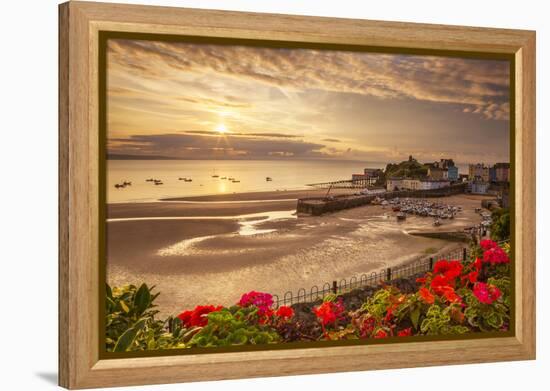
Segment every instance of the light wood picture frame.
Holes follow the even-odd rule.
[[[533,31],[281,15],[70,1],[59,6],[59,385],[70,389],[305,374],[535,359],[535,35]],[[101,327],[104,321],[99,304],[103,299],[100,259],[101,253],[100,221],[101,215],[100,178],[102,169],[100,122],[101,105],[99,81],[100,37],[102,32],[115,32],[236,39],[335,45],[357,45],[362,47],[400,49],[421,53],[436,50],[458,53],[505,54],[514,60],[514,110],[509,117],[514,129],[515,186],[511,189],[515,201],[513,262],[515,313],[514,331],[507,337],[423,341],[383,344],[353,345],[143,357],[104,358],[100,351]]]

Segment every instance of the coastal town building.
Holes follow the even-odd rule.
[[[447,179],[449,179],[451,181],[457,181],[459,178],[459,174],[458,167],[453,165],[454,166],[448,166],[447,169]]]
[[[428,170],[428,177],[435,180],[448,179],[448,169],[445,169],[437,167],[430,167]]]
[[[496,182],[496,170],[495,166],[489,168],[489,181],[492,182]]]
[[[470,164],[469,167],[469,179],[473,181],[479,181],[488,182],[490,181],[489,172],[489,167],[482,163],[478,163],[476,164]]]
[[[357,182],[362,184],[373,185],[378,181],[383,172],[381,169],[369,168],[365,168],[363,173],[361,174],[352,174],[352,180],[353,182]]]
[[[468,190],[473,194],[487,194],[490,187],[490,183],[485,181],[475,180],[470,182],[468,186]]]
[[[450,181],[447,179],[438,179],[424,178],[420,179],[404,178],[388,178],[386,187],[387,191],[412,190],[424,190],[437,189],[446,187],[450,186]]]
[[[495,181],[500,182],[509,182],[510,178],[510,164],[508,163],[497,163],[494,165],[495,175]]]

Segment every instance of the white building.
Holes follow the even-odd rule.
[[[389,178],[387,181],[387,187],[386,187],[388,191],[401,190],[426,190],[437,189],[446,187],[450,186],[450,181],[447,179],[437,179],[439,180],[423,178],[425,179],[398,178]]]

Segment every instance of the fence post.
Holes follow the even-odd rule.
[[[392,270],[391,268],[387,268],[386,275],[386,279],[387,281],[391,281],[392,277]]]
[[[463,255],[462,253],[463,262],[465,262],[467,258],[467,248],[463,248]]]
[[[430,257],[429,260],[429,270],[431,271],[433,268],[433,257]]]
[[[337,281],[333,281],[332,286],[333,293],[336,294],[338,293],[338,288]]]

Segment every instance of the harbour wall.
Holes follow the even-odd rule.
[[[403,198],[423,198],[442,197],[464,193],[466,189],[466,184],[457,184],[445,188],[424,190],[400,191],[396,191],[373,195],[339,195],[328,197],[314,197],[298,199],[297,204],[297,213],[317,216],[323,214],[370,204],[376,197],[387,199],[396,197]]]

